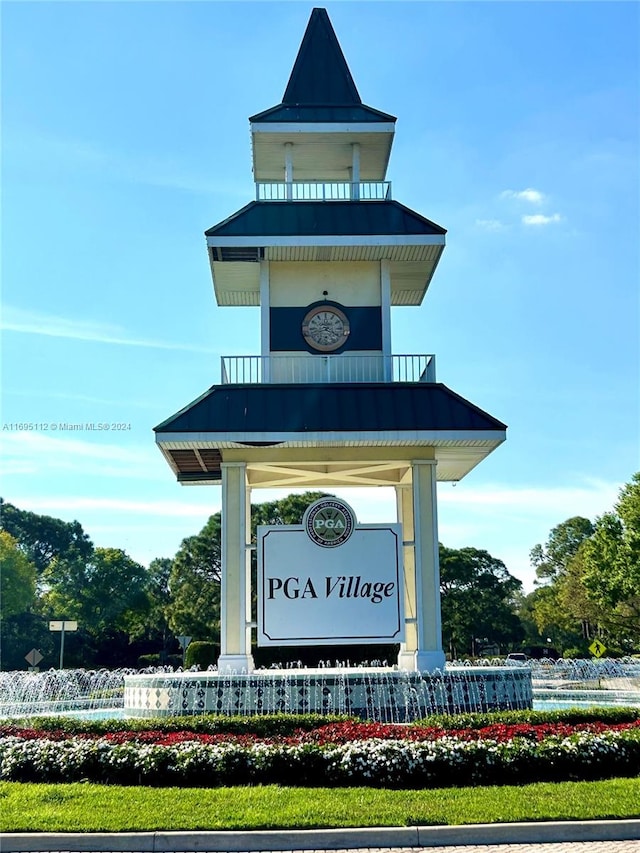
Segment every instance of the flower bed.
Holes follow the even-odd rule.
[[[605,778],[640,775],[640,719],[614,723],[595,719],[582,722],[498,722],[481,727],[445,728],[440,724],[413,726],[386,725],[348,720],[266,736],[250,732],[240,733],[155,729],[96,732],[7,726],[0,727],[0,779],[16,781],[67,782],[82,780],[105,783],[208,787],[244,784],[271,784],[317,786],[441,787]]]

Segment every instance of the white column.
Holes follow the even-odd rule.
[[[293,164],[293,144],[288,141],[285,145],[285,193],[287,201],[292,199]]]
[[[416,603],[416,579],[414,545],[414,528],[412,487],[408,485],[395,487],[396,494],[397,520],[402,526],[403,550],[404,600],[405,628],[405,640],[401,644],[397,662],[399,670],[416,671],[416,655],[418,647]]]
[[[251,649],[250,607],[250,502],[245,463],[222,463],[222,510],[221,514],[222,532],[221,619],[221,654],[217,664],[220,672],[252,672],[254,665]]]
[[[436,461],[412,461],[414,537],[415,571],[416,577],[417,639],[416,668],[421,671],[431,671],[444,668],[445,658],[442,646],[437,508],[436,479]]]
[[[261,372],[262,382],[270,382],[270,364],[269,360],[270,352],[270,298],[269,275],[269,261],[260,260],[260,301],[261,323],[261,357],[262,362],[261,367]]]
[[[381,298],[382,348],[384,367],[384,381],[389,382],[393,381],[391,338],[390,310],[391,304],[391,290],[390,263],[388,259],[383,259],[380,263],[380,292]]]
[[[352,157],[351,180],[352,184],[351,191],[351,198],[357,201],[360,197],[360,143],[352,143]]]

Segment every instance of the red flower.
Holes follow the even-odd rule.
[[[561,723],[526,723],[512,724],[496,723],[480,729],[461,729],[447,730],[440,727],[429,727],[354,721],[330,723],[310,731],[298,729],[290,736],[261,737],[255,734],[204,734],[191,732],[187,730],[168,732],[160,730],[128,730],[103,734],[87,733],[70,734],[62,730],[46,731],[7,725],[0,726],[0,737],[12,736],[28,740],[46,739],[56,741],[71,739],[104,739],[112,743],[140,743],[170,746],[185,742],[196,742],[205,744],[230,743],[246,746],[259,742],[270,744],[294,744],[312,743],[320,745],[337,744],[374,739],[421,741],[430,741],[445,737],[452,737],[462,740],[492,740],[503,742],[518,738],[526,738],[537,742],[551,735],[567,736],[580,731],[595,733],[640,728],[640,721],[615,724],[596,722],[575,724]]]

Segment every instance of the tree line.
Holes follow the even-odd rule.
[[[592,522],[581,516],[572,517],[553,528],[545,544],[535,546],[529,554],[537,576],[536,590],[523,600],[520,615],[529,632],[536,629],[541,636],[547,636],[567,654],[584,654],[595,638],[599,639],[613,654],[626,654],[640,651],[640,473],[636,473],[621,490],[613,509]]]
[[[89,667],[141,666],[161,663],[178,664],[182,661],[177,637],[184,635],[217,646],[220,634],[221,515],[214,513],[198,534],[185,538],[174,558],[157,558],[146,567],[131,559],[123,549],[95,547],[78,521],[71,522],[26,511],[0,499],[0,563],[3,571],[0,604],[0,666],[3,670],[26,668],[25,655],[35,647],[43,656],[41,667],[57,666],[59,637],[48,630],[49,620],[77,620],[79,630],[65,637],[65,665]],[[441,599],[444,649],[451,658],[489,655],[524,649],[535,655],[551,645],[559,654],[586,654],[593,637],[599,637],[611,653],[629,653],[640,649],[640,473],[621,492],[614,509],[594,521],[573,516],[553,529],[546,543],[532,548],[531,559],[537,575],[536,589],[527,596],[502,561],[477,548],[450,549],[440,544]],[[394,660],[395,647],[345,647],[313,647],[309,649],[253,649],[257,664],[302,659],[307,664],[346,654],[352,663],[372,658]],[[325,493],[309,492],[251,506],[253,541],[258,525],[299,524],[307,506]],[[253,551],[253,587],[255,612],[256,567]]]

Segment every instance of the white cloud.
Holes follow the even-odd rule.
[[[107,441],[111,431],[93,431],[87,434],[84,430],[60,429],[59,422],[51,422],[47,431],[12,432],[2,429],[1,436],[3,450],[0,466],[0,472],[7,477],[13,474],[32,475],[41,478],[47,475],[61,476],[80,475],[84,477],[103,477],[145,481],[159,479],[166,471],[161,455],[151,440],[143,446],[126,446]],[[78,438],[80,434],[91,435],[94,441]],[[52,425],[56,429],[50,434]]]
[[[497,484],[484,487],[466,487],[462,482],[454,489],[447,488],[446,484],[441,484],[439,492],[439,501],[443,503],[495,512],[496,508],[512,512],[525,511],[527,515],[539,515],[558,514],[557,524],[573,515],[585,515],[591,518],[611,507],[615,501],[622,483],[611,483],[598,480],[585,480],[583,485],[562,487],[534,488],[530,487],[514,488]]]
[[[480,229],[492,232],[496,232],[504,230],[507,226],[504,225],[500,220],[494,219],[476,219],[475,222],[476,227],[480,228]]]
[[[64,428],[60,428],[60,424],[56,422],[54,432],[60,431],[60,436],[46,434],[36,431],[8,431],[3,429],[2,441],[5,453],[13,451],[19,454],[45,456],[52,456],[76,458],[91,458],[102,461],[116,461],[131,462],[138,458],[140,451],[136,448],[127,447],[111,444],[98,444],[85,440],[72,437],[68,433],[76,435],[83,430],[74,430],[70,428],[75,425],[69,424]]]
[[[174,518],[178,517],[202,519],[217,511],[215,507],[207,507],[200,504],[166,500],[139,500],[116,497],[112,498],[90,497],[79,495],[62,497],[41,497],[35,498],[24,496],[15,497],[10,501],[22,509],[52,515],[58,513],[68,515],[69,511],[77,513],[88,512],[99,512],[103,518],[106,512],[112,514],[123,513],[127,515],[133,514],[142,516]],[[108,529],[118,529],[121,525],[114,524]]]
[[[53,315],[43,314],[9,306],[5,306],[0,324],[1,329],[20,333],[87,341],[100,343],[170,350],[176,350],[214,354],[214,350],[204,347],[144,338],[137,338],[118,326],[95,322],[90,320],[78,320]]]
[[[526,226],[544,226],[555,223],[558,223],[562,221],[562,217],[558,212],[548,216],[542,214],[528,215],[522,215],[522,223]]]
[[[484,486],[469,486],[463,481],[454,488],[448,483],[439,484],[438,493],[440,542],[451,548],[473,547],[483,549],[504,562],[510,572],[522,581],[526,592],[533,588],[536,573],[530,564],[529,553],[534,544],[545,542],[554,527],[573,516],[583,516],[593,521],[596,517],[613,508],[623,483],[586,479],[577,484],[551,487],[512,487],[501,484],[491,484]]]
[[[512,189],[504,190],[501,194],[501,198],[508,198],[525,201],[534,204],[541,204],[547,197],[540,191],[533,188],[527,188],[519,191],[511,190]]]
[[[96,546],[122,548],[133,559],[146,566],[155,558],[163,556],[172,558],[179,548],[183,539],[199,533],[211,515],[220,509],[220,489],[204,489],[199,495],[201,503],[176,499],[138,498],[125,495],[118,497],[90,497],[77,493],[71,496],[43,496],[35,497],[25,494],[15,494],[5,495],[7,500],[21,509],[70,521],[78,520]]]

